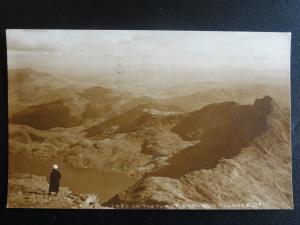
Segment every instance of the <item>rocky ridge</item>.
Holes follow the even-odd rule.
[[[118,194],[103,205],[110,206],[122,204],[138,208],[143,207],[143,205],[151,205],[162,208],[234,208],[289,208],[293,207],[291,179],[291,165],[290,144],[289,121],[289,113],[279,106],[271,99],[269,97],[255,101],[255,107],[264,101],[268,100],[265,122],[268,128],[240,149],[239,153],[235,156],[230,158],[220,158],[215,166],[210,168],[187,171],[179,176],[170,176],[170,174],[156,172],[145,177],[124,192]],[[174,164],[174,173],[176,173],[176,168],[181,166]]]

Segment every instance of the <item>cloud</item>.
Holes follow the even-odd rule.
[[[25,51],[30,52],[35,51],[48,52],[52,52],[56,51],[56,49],[51,42],[42,32],[33,31],[21,30],[10,30],[8,31],[7,32],[7,47],[8,51]]]
[[[76,70],[89,71],[96,73],[116,71],[120,63],[128,72],[137,71],[147,71],[155,69],[165,74],[165,68],[171,68],[167,70],[179,73],[198,73],[202,70],[208,68],[216,69],[224,67],[251,69],[285,70],[289,69],[290,59],[290,35],[286,33],[246,32],[201,32],[191,31],[187,32],[175,31],[141,31],[77,30],[7,30],[7,44],[10,63],[17,65],[27,63],[31,65],[35,65]]]
[[[42,45],[36,44],[27,43],[21,42],[18,40],[14,41],[13,41],[8,44],[8,50],[11,51],[43,51],[52,52],[56,51],[53,47],[49,46]]]

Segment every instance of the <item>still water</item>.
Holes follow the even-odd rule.
[[[16,173],[24,173],[47,177],[47,180],[49,180],[49,176],[52,169],[53,164],[59,164],[59,169],[62,175],[61,186],[65,186],[75,192],[85,194],[97,194],[100,203],[107,201],[119,192],[123,191],[136,182],[136,180],[123,174],[102,171],[97,169],[91,168],[76,168],[68,166],[62,162],[53,159],[46,161],[44,161],[36,157],[20,154],[9,154],[9,174]]]

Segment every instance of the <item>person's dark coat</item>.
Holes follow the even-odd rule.
[[[61,177],[61,173],[57,170],[53,169],[50,175],[50,179],[49,192],[56,192],[56,194],[59,190],[60,181]]]

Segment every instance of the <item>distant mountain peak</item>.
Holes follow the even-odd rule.
[[[271,97],[267,95],[262,98],[259,98],[254,101],[253,105],[253,109],[257,112],[261,113],[262,114],[267,114],[271,112],[274,108],[275,103],[272,97]]]
[[[253,105],[256,106],[256,105],[267,104],[271,103],[273,100],[273,98],[268,95],[266,95],[262,98],[258,98],[255,100]]]
[[[266,123],[266,118],[271,112],[277,108],[276,105],[271,97],[266,95],[262,98],[256,99],[252,105],[241,105],[233,101],[229,102],[215,103],[208,105],[199,110],[194,111],[188,114],[188,116],[179,124],[172,130],[179,134],[184,138],[189,139],[189,133],[197,131],[200,129],[204,130],[209,130],[216,129],[218,133],[220,130],[232,128],[230,129],[242,129],[239,127],[245,126],[247,123],[248,129],[254,129],[253,132],[256,133],[255,127],[257,128],[261,126],[252,126],[259,121],[264,124]]]

